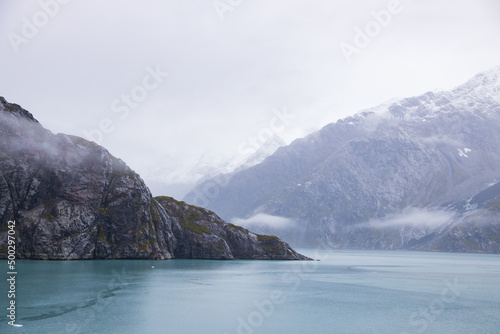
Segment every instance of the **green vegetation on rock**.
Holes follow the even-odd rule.
[[[228,223],[227,225],[232,228],[237,230],[242,231],[246,233],[248,233],[250,232],[246,229],[240,226],[235,225],[231,223]]]
[[[259,241],[270,241],[272,240],[279,241],[279,238],[275,236],[267,235],[263,235],[257,234],[257,237]]]
[[[194,223],[193,221],[187,220],[182,220],[180,223],[181,227],[185,229],[187,229],[194,233],[201,234],[205,233],[206,234],[212,234],[211,230],[208,227]]]
[[[186,229],[194,233],[201,234],[212,234],[212,231],[207,227],[196,223],[196,221],[201,221],[208,215],[212,213],[206,209],[191,205],[190,205],[182,201],[177,201],[171,197],[165,196],[161,196],[153,198],[161,204],[161,205],[171,207],[176,209],[169,212],[175,217],[179,219],[179,222],[182,228]]]

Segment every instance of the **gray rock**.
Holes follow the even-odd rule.
[[[169,212],[171,219],[174,233],[177,243],[173,253],[176,258],[219,259],[248,259],[271,260],[284,260],[288,259],[301,260],[309,259],[293,251],[289,245],[281,241],[274,236],[255,234],[241,227],[225,222],[214,213],[208,210],[181,202],[169,197],[156,197],[155,199]]]
[[[61,134],[55,135],[43,128],[31,114],[17,105],[9,103],[0,96],[0,239],[1,245],[0,258],[7,258],[8,221],[16,221],[15,231],[17,259],[170,259],[175,257],[217,259],[247,258],[264,259],[306,259],[278,240],[269,243],[253,233],[241,231],[223,222],[212,213],[175,202],[162,200],[163,207],[155,200],[141,178],[121,160],[114,157],[103,147],[78,137]],[[192,226],[205,226],[210,229],[210,233],[200,233]]]

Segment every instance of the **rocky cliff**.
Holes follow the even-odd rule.
[[[167,259],[176,258],[229,259],[237,258],[254,259],[306,259],[277,238],[260,236],[224,222],[211,212],[166,198],[155,200],[141,178],[122,161],[114,157],[104,148],[78,137],[61,134],[55,135],[43,128],[31,114],[16,104],[11,104],[0,96],[0,258],[6,258],[7,250],[8,221],[16,221],[15,231],[17,259]]]
[[[474,209],[470,203],[468,210],[458,209],[477,195],[485,191],[500,179],[500,68],[478,75],[452,91],[432,92],[416,97],[401,99],[380,107],[364,111],[326,126],[321,130],[282,148],[258,165],[238,172],[206,181],[184,198],[189,201],[216,211],[225,219],[239,218],[243,222],[251,222],[254,230],[264,233],[275,233],[297,245],[327,244],[333,247],[391,249],[417,249],[480,252],[500,252],[500,229],[498,214],[498,204],[493,197],[488,208]],[[274,227],[271,220],[258,222],[258,217],[284,218],[294,223],[282,229]]]
[[[291,249],[288,244],[284,243],[274,236],[255,234],[239,226],[228,224],[211,211],[175,200],[170,197],[156,197],[157,202],[169,213],[169,218],[172,224],[173,232],[177,242],[174,252],[175,258],[220,259],[268,259],[277,260],[294,259],[298,260],[304,258]]]

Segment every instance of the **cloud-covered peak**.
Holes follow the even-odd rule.
[[[18,105],[13,103],[9,103],[4,97],[0,96],[0,110],[3,112],[7,112],[14,115],[23,117],[36,123],[39,123],[34,117],[32,114]]]

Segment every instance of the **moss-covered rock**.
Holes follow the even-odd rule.
[[[179,258],[220,259],[263,259],[300,260],[309,259],[292,250],[288,245],[275,236],[257,235],[242,227],[227,223],[211,211],[182,202],[165,196],[154,198],[173,217],[173,231],[177,241],[174,251],[174,257]]]

